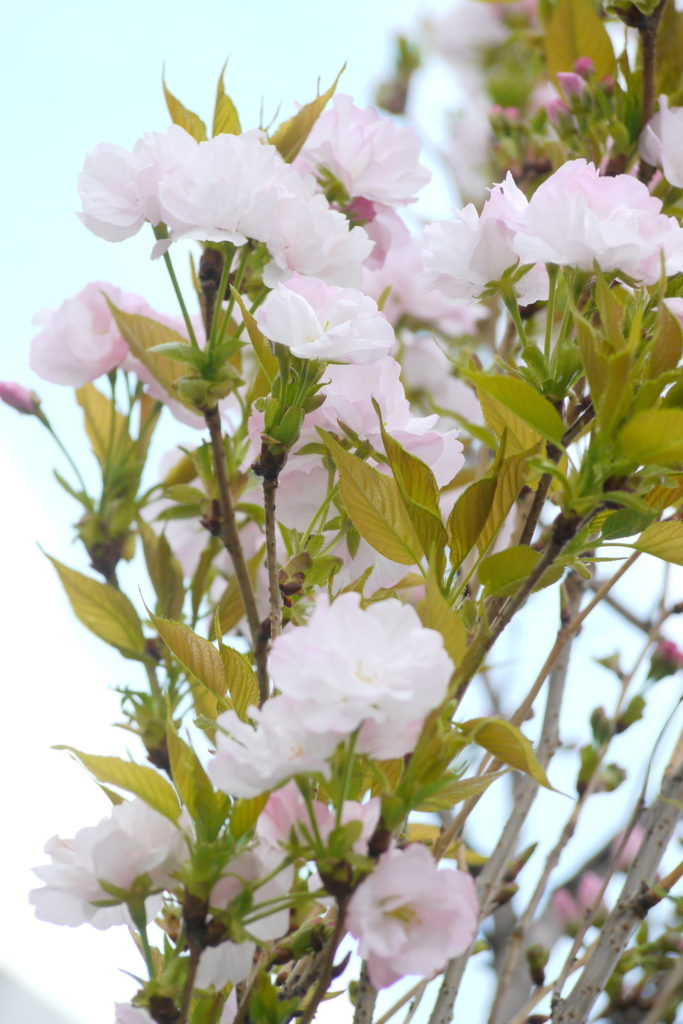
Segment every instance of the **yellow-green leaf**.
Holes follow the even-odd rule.
[[[209,641],[204,639],[183,624],[163,619],[150,613],[150,617],[161,637],[174,655],[183,666],[217,697],[223,698],[227,691],[228,682],[220,653]]]
[[[141,660],[145,654],[145,641],[139,617],[128,597],[111,585],[102,583],[64,565],[51,556],[47,556],[55,567],[75,615],[88,629],[105,642],[117,648],[124,657]]]
[[[436,630],[442,635],[446,652],[457,667],[460,663],[465,654],[467,643],[467,633],[463,622],[459,615],[452,610],[440,590],[433,572],[430,571],[425,582],[425,597],[419,604],[417,608],[422,623],[425,627]]]
[[[616,64],[613,47],[605,27],[589,0],[559,0],[546,28],[545,38],[546,60],[549,73],[554,77],[560,72],[571,72],[578,58],[587,57],[591,59],[595,67],[596,80],[616,75]]]
[[[236,578],[232,577],[220,599],[217,609],[221,629],[226,633],[235,627],[245,614],[242,600]],[[265,544],[247,561],[247,567],[253,585],[259,565],[263,560]],[[213,640],[216,634],[213,627],[210,635]]]
[[[120,331],[132,353],[152,374],[170,396],[177,401],[183,401],[172,383],[179,377],[180,367],[178,363],[157,352],[149,351],[156,346],[171,343],[188,345],[187,339],[169,327],[147,317],[118,310],[108,299],[108,303]]]
[[[482,388],[478,388],[477,393],[486,422],[500,442],[505,434],[506,440],[506,454],[511,455],[528,450],[538,444],[541,440],[540,435],[522,419]]]
[[[463,723],[461,727],[471,740],[484,748],[498,760],[529,775],[546,788],[551,788],[544,770],[538,762],[530,743],[518,727],[502,719],[488,718],[476,718]]]
[[[176,620],[181,616],[184,600],[183,571],[164,534],[157,535],[145,520],[139,517],[137,525],[142,541],[147,569],[158,599],[158,612],[165,618]]]
[[[238,839],[254,826],[267,801],[270,794],[267,792],[250,799],[239,799],[234,803],[230,820],[230,831],[234,839]]]
[[[453,566],[458,567],[475,544],[489,517],[492,507],[497,484],[497,477],[484,477],[474,482],[460,495],[453,508],[448,520],[448,529]]]
[[[421,556],[421,546],[402,500],[395,480],[384,475],[344,449],[325,430],[317,429],[331,453],[340,476],[341,495],[351,521],[363,538],[382,555],[400,564],[411,565],[419,563]]]
[[[529,384],[525,381],[516,377],[470,372],[468,376],[476,385],[478,392],[482,390],[491,395],[506,408],[530,426],[539,434],[557,444],[561,444],[565,428],[561,417],[553,405]]]
[[[65,749],[73,753],[88,771],[92,773],[99,782],[116,786],[134,794],[159,813],[175,822],[179,819],[180,809],[176,795],[171,785],[156,770],[114,757],[86,754],[71,746],[59,745],[53,749]]]
[[[218,82],[212,130],[214,136],[224,133],[237,135],[241,133],[241,127],[237,110],[232,100],[226,94],[224,88],[224,76],[226,64],[224,65]]]
[[[271,145],[275,146],[286,162],[291,163],[299,153],[319,116],[334,93],[339,79],[345,68],[345,64],[331,87],[324,93],[316,97],[314,101],[302,107],[292,118],[280,125],[269,141]]]
[[[436,812],[449,809],[457,803],[477,796],[484,792],[494,781],[506,774],[506,770],[498,772],[488,772],[482,775],[464,779],[455,778],[448,782],[415,809],[424,812]]]
[[[486,590],[486,595],[510,596],[514,595],[533,570],[541,557],[540,553],[525,545],[517,545],[487,557],[481,562],[478,572],[479,580]],[[554,563],[548,567],[534,587],[534,591],[542,589],[557,581],[562,576],[565,566],[561,563]]]
[[[110,456],[116,458],[132,444],[125,419],[115,408],[114,402],[106,397],[90,382],[75,390],[76,398],[84,413],[84,424],[93,452],[101,465],[105,464]]]
[[[670,507],[678,507],[683,501],[683,475],[677,475],[670,479],[672,486],[667,487],[659,485],[651,489],[644,497],[645,502],[653,508],[662,511]]]
[[[169,113],[173,123],[181,127],[187,132],[198,142],[207,141],[207,136],[206,127],[200,117],[186,108],[167,88],[164,81],[162,83],[165,97]]]
[[[259,706],[259,691],[257,679],[246,657],[235,649],[219,641],[219,648],[228,689],[234,706],[237,713],[243,720],[247,720],[246,710],[252,706]]]
[[[650,360],[649,377],[655,379],[662,374],[677,367],[683,353],[683,338],[679,321],[662,302],[657,313],[657,320]]]
[[[222,813],[226,814],[230,801],[223,794],[215,793],[213,787],[196,754],[189,745],[179,737],[170,719],[167,725],[167,744],[173,780],[183,803],[188,809],[193,819],[209,827],[220,827],[221,822],[216,822],[215,818]]]
[[[668,562],[679,565],[683,565],[683,522],[675,521],[674,522],[654,523],[643,532],[633,546],[642,552],[653,555]]]
[[[497,483],[489,516],[477,539],[477,545],[480,552],[485,552],[493,541],[518,497],[527,476],[527,463],[530,457],[537,453],[542,442],[539,438],[536,444],[531,448],[510,456],[504,460],[497,474]]]
[[[231,287],[232,293],[240,308],[249,337],[263,372],[271,384],[279,372],[279,363],[273,354],[268,340],[259,329],[255,319],[247,309],[241,296],[235,288]]]
[[[644,464],[667,465],[683,462],[683,410],[658,408],[644,411],[637,414],[624,426],[619,435],[619,441],[623,458],[635,464]]]

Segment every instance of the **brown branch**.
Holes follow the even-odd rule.
[[[665,5],[668,0],[660,0],[659,4],[648,17],[639,12],[640,17],[634,16],[635,26],[639,33],[641,46],[643,90],[642,103],[641,130],[643,130],[654,114],[656,83],[657,33]],[[638,171],[638,177],[640,181],[647,185],[657,169],[645,160],[641,160]]]
[[[355,1005],[353,1024],[372,1024],[372,1019],[377,997],[377,990],[373,987],[369,977],[367,963],[363,960],[359,981]],[[398,1004],[392,1011],[392,1013],[399,1008]]]
[[[256,667],[261,705],[268,697],[269,693],[269,684],[267,666],[267,640],[263,635],[251,580],[239,536],[228,476],[227,466],[218,409],[214,408],[205,412],[205,419],[210,435],[221,507],[220,537],[232,560],[238,586],[248,623]]]
[[[271,640],[279,636],[282,630],[282,597],[278,577],[277,550],[277,526],[275,512],[276,505],[275,498],[278,482],[277,478],[264,477],[263,484],[267,564],[269,584]]]
[[[334,959],[336,951],[345,931],[345,918],[346,902],[341,899],[338,906],[337,917],[333,933],[329,939],[319,979],[311,998],[300,1018],[299,1024],[310,1024],[316,1012],[319,1005],[326,993],[332,978]]]

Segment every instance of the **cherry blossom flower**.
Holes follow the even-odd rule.
[[[310,833],[311,824],[307,806],[296,783],[289,782],[270,796],[257,822],[256,833],[261,843],[273,850],[281,852],[291,840],[292,832],[300,842],[305,842],[305,835],[298,826],[303,824]],[[373,834],[380,816],[381,801],[375,797],[364,803],[348,800],[343,803],[341,817],[342,824],[355,820],[361,821],[363,828],[353,847],[354,852],[366,855],[369,841]],[[325,841],[336,824],[336,816],[325,803],[315,800],[313,807],[320,836]]]
[[[266,241],[276,215],[278,188],[298,194],[300,190],[299,176],[282,158],[274,146],[267,145],[263,132],[255,130],[238,135],[221,134],[198,145],[189,160],[179,163],[162,178],[159,184],[159,196],[174,238],[190,238],[202,241],[229,241],[236,245],[243,245],[249,237]]]
[[[395,599],[388,599],[362,610],[360,594],[352,592],[343,594],[331,603],[325,594],[317,596],[313,613],[307,625],[279,636],[273,643],[270,666],[275,684],[282,693],[298,702],[300,719],[310,728],[325,734],[331,731],[351,733],[365,720],[411,722],[422,718],[442,702],[454,667],[444,648],[441,634],[422,626],[415,610]]]
[[[138,232],[146,220],[155,226],[167,218],[159,200],[158,189],[160,178],[179,164],[191,159],[197,148],[195,140],[179,126],[172,125],[166,133],[146,133],[135,145],[132,152],[113,144],[101,143],[86,156],[83,172],[79,175],[78,189],[83,209],[78,215],[87,228],[97,236],[113,242],[125,240]]]
[[[431,978],[444,967],[448,960],[464,952],[475,938],[478,924],[478,904],[474,882],[467,872],[448,868],[440,869],[427,849],[419,844],[412,844],[403,850],[393,849],[381,856],[374,871],[359,886],[350,900],[346,921],[348,929],[359,941],[359,954],[367,962],[371,983],[377,988],[388,986],[408,973]]]
[[[390,118],[381,118],[373,108],[359,109],[348,95],[336,94],[333,101],[333,107],[319,117],[294,165],[319,177],[327,173],[341,183],[350,198],[359,197],[388,207],[405,205],[416,201],[416,194],[431,178],[430,171],[419,163],[420,139],[412,128],[398,125]]]
[[[34,414],[40,403],[37,395],[17,382],[12,382],[0,381],[0,401],[21,413],[28,414]]]
[[[359,287],[362,282],[362,263],[373,251],[373,243],[362,226],[349,227],[349,222],[343,214],[331,208],[324,194],[305,193],[303,177],[300,192],[278,195],[277,213],[266,239],[272,259],[264,268],[263,281],[269,287],[274,287],[279,282],[288,280],[295,273],[316,277],[329,284],[344,287]]]
[[[592,271],[595,263],[605,272],[620,270],[635,280],[648,284],[656,283],[661,273],[660,256],[664,254],[667,275],[683,270],[683,231],[674,218],[663,215],[661,201],[650,195],[646,186],[630,175],[603,177],[595,166],[581,159],[565,163],[537,189],[531,200],[512,244],[524,263],[540,261]]]
[[[372,299],[356,289],[344,289],[328,285],[314,278],[296,276],[270,293],[256,315],[257,322],[266,337],[289,348],[293,355],[303,358],[330,360],[364,365],[385,357],[395,342],[393,329]]]
[[[40,377],[53,383],[79,387],[120,366],[129,356],[128,346],[121,335],[104,296],[108,296],[117,307],[127,312],[147,315],[151,312],[144,299],[136,295],[125,293],[110,284],[98,281],[89,284],[74,297],[65,301],[57,310],[46,309],[34,315],[32,322],[43,329],[32,341],[29,365]]]
[[[86,922],[101,930],[131,921],[126,906],[100,907],[94,905],[94,901],[111,900],[112,896],[101,887],[100,879],[128,892],[138,876],[148,874],[153,889],[158,890],[173,884],[170,875],[187,855],[186,839],[180,828],[137,798],[112,807],[111,817],[102,819],[98,825],[79,830],[74,838],[65,840],[55,836],[46,843],[45,851],[51,858],[51,864],[33,869],[38,878],[47,884],[30,892],[29,899],[36,909],[36,918],[54,923],[74,927]],[[145,900],[149,917],[160,907],[160,897]]]
[[[267,701],[262,709],[250,708],[249,713],[255,728],[240,720],[234,711],[226,711],[216,720],[222,731],[216,735],[217,752],[209,762],[208,772],[217,787],[230,795],[249,798],[274,788],[287,779],[297,774],[319,773],[329,778],[329,767],[325,761],[333,752],[341,738],[337,732],[322,733],[310,731],[304,723],[301,704],[284,696],[277,696]]]
[[[422,253],[423,243],[416,238],[411,238],[408,243],[389,251],[380,269],[365,269],[363,290],[377,300],[389,286],[382,311],[395,328],[401,319],[406,317],[437,328],[444,333],[456,336],[475,334],[479,320],[489,315],[485,307],[474,307],[468,308],[456,304],[437,291],[426,292],[418,284],[418,278],[423,270]]]
[[[425,227],[424,273],[418,281],[426,291],[436,289],[448,298],[465,305],[471,304],[488,291],[490,285],[498,281],[519,263],[519,254],[512,245],[527,208],[527,200],[508,172],[504,183],[493,187],[480,216],[472,204],[455,213],[454,219]],[[548,297],[548,277],[544,266],[534,266],[516,282],[514,288],[519,304],[526,305]],[[536,264],[537,258],[528,258],[521,262]]]
[[[639,142],[639,151],[642,158],[652,165],[661,167],[664,176],[670,184],[678,188],[683,187],[683,107],[669,107],[667,97],[663,94],[659,99],[659,110],[648,123],[641,134]]]

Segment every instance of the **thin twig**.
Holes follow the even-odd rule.
[[[263,481],[267,565],[269,584],[270,606],[271,640],[279,636],[282,630],[282,597],[278,578],[276,521],[275,510],[276,506],[275,499],[278,481],[266,476]]]
[[[205,412],[205,419],[210,435],[221,507],[221,539],[231,557],[251,636],[261,704],[267,699],[269,694],[269,684],[267,668],[267,646],[262,637],[262,632],[252,584],[239,536],[228,476],[227,465],[218,410],[214,408]]]
[[[335,954],[345,930],[345,905],[342,900],[338,907],[338,913],[333,933],[328,942],[325,957],[317,984],[312,997],[300,1019],[300,1024],[310,1024],[320,1003],[327,992],[332,976]]]
[[[681,957],[663,979],[663,983],[647,1016],[641,1024],[656,1024],[663,1019],[666,1013],[670,1008],[678,988],[683,984],[683,957]]]
[[[640,34],[642,65],[642,81],[643,87],[641,126],[643,130],[654,114],[654,107],[656,87],[656,57],[657,35],[666,0],[660,0],[659,4],[651,14],[647,15],[642,14],[636,25]],[[638,177],[641,182],[648,184],[657,168],[642,159],[638,171]]]
[[[390,1009],[379,1018],[374,1024],[388,1024],[388,1021],[407,1003],[413,998],[426,983],[422,980],[397,1000]]]

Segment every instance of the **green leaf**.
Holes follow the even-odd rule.
[[[424,812],[437,812],[451,808],[457,803],[479,795],[487,790],[492,782],[508,773],[504,770],[464,779],[453,778],[451,782],[445,777],[443,786],[439,789],[415,810]]]
[[[269,341],[258,328],[256,321],[246,308],[242,298],[235,288],[231,286],[232,293],[240,308],[249,337],[261,367],[271,385],[279,371],[279,364],[271,349]]]
[[[633,546],[644,553],[650,554],[673,564],[683,565],[683,522],[675,521],[674,522],[654,523],[644,531]]]
[[[217,834],[227,815],[231,803],[230,798],[223,794],[214,792],[213,786],[196,754],[189,745],[180,738],[170,718],[167,724],[167,744],[173,780],[183,803],[188,809],[194,821],[200,823],[209,834],[208,838],[213,839]]]
[[[236,626],[245,614],[242,600],[236,578],[232,577],[220,600],[217,608],[221,629],[227,633]],[[265,544],[246,562],[252,584],[255,580],[258,567],[262,562],[265,548]],[[213,629],[210,635],[212,639],[216,637]]]
[[[239,117],[234,103],[226,94],[224,88],[224,76],[227,63],[223,65],[217,88],[212,130],[213,137],[223,133],[238,135],[242,132]]]
[[[528,473],[527,462],[536,453],[543,442],[539,439],[533,447],[505,458],[497,474],[497,484],[493,498],[490,514],[484,526],[477,539],[477,545],[480,553],[485,552],[493,541],[519,495]]]
[[[340,476],[340,492],[350,519],[360,534],[378,552],[393,561],[407,565],[418,564],[421,558],[421,546],[402,500],[395,480],[384,475],[344,449],[324,430],[316,428],[331,453]]]
[[[178,125],[190,134],[198,143],[207,140],[207,134],[206,127],[200,117],[196,114],[188,110],[167,88],[164,81],[162,80],[164,94],[170,116],[174,124]]]
[[[459,615],[452,610],[440,590],[433,571],[429,571],[425,583],[425,598],[416,606],[422,623],[425,627],[436,630],[442,635],[446,651],[456,666],[460,664],[465,654],[467,645],[467,634],[465,626]]]
[[[683,410],[658,408],[644,411],[637,414],[624,426],[619,435],[619,441],[623,458],[635,464],[650,465],[667,465],[683,462]]]
[[[269,140],[270,144],[275,146],[286,162],[291,163],[299,153],[319,116],[334,93],[338,82],[346,66],[343,66],[333,84],[325,93],[317,96],[315,100],[301,108],[294,117],[280,125],[274,134]]]
[[[247,709],[252,706],[259,706],[259,691],[257,679],[246,657],[235,649],[219,641],[219,649],[228,688],[235,710],[242,720],[247,720]]]
[[[474,382],[478,390],[482,390],[493,396],[499,402],[542,436],[561,446],[565,428],[561,417],[552,404],[524,380],[514,377],[470,372],[466,375]]]
[[[662,374],[677,367],[683,353],[683,337],[678,319],[662,304],[658,307],[656,326],[651,354],[649,370],[649,378],[655,379]]]
[[[656,510],[652,509],[651,515],[647,516],[629,509],[621,509],[608,514],[602,525],[602,539],[610,540],[637,535],[648,526],[657,515]]]
[[[460,495],[453,508],[448,520],[448,529],[453,566],[458,567],[477,541],[490,515],[497,486],[497,477],[483,477],[473,483]]]
[[[484,748],[498,760],[529,775],[546,788],[551,788],[544,770],[538,762],[530,743],[518,727],[502,719],[490,718],[476,718],[461,724],[461,728],[471,740]]]
[[[683,501],[683,474],[678,474],[669,478],[669,483],[672,485],[667,487],[659,485],[651,489],[644,497],[645,502],[654,509],[662,511],[670,507],[678,507]]]
[[[479,580],[486,590],[486,595],[513,596],[533,570],[541,557],[540,553],[525,545],[518,545],[487,557],[481,562],[478,572]],[[533,590],[543,589],[555,582],[562,576],[565,567],[563,563],[553,563],[543,574]]]
[[[228,688],[228,680],[219,651],[209,642],[181,623],[165,620],[150,613],[150,617],[159,634],[174,655],[185,668],[189,672],[217,697],[224,698]]]
[[[108,299],[107,301],[119,329],[134,356],[143,364],[174,400],[183,401],[173,384],[179,375],[177,363],[158,352],[150,351],[159,345],[169,343],[175,343],[189,346],[188,342],[178,333],[165,325],[147,317],[125,312],[116,308]],[[194,408],[186,406],[196,413]]]
[[[523,420],[482,388],[476,390],[486,422],[499,441],[506,436],[506,454],[511,455],[528,450],[541,442],[540,435]]]
[[[238,799],[234,803],[230,820],[230,831],[234,839],[238,839],[254,826],[267,801],[270,794],[267,792],[250,799]]]
[[[139,616],[127,596],[112,586],[92,579],[66,566],[48,555],[58,574],[76,617],[92,632],[107,643],[117,648],[124,657],[144,661],[145,653],[145,641]]]
[[[373,404],[378,415],[382,439],[392,472],[407,511],[426,557],[430,563],[434,561],[438,573],[442,574],[444,561],[443,554],[449,539],[442,520],[439,502],[439,490],[431,469],[418,458],[406,450],[385,430],[379,406],[373,398]]]
[[[571,72],[578,58],[587,57],[593,61],[596,80],[615,75],[617,71],[613,47],[605,27],[589,0],[559,0],[547,26],[545,36],[546,59],[548,71],[553,78],[560,72]]]
[[[183,571],[164,534],[158,536],[145,520],[139,518],[137,522],[138,531],[142,539],[146,565],[158,600],[157,611],[162,617],[177,620],[182,614],[184,599]]]
[[[101,465],[105,465],[110,455],[115,462],[132,444],[125,418],[115,408],[113,401],[105,397],[91,382],[75,390],[76,398],[84,413],[84,424],[93,452]]]
[[[142,766],[114,757],[86,754],[73,747],[65,745],[58,745],[53,749],[68,750],[74,754],[87,770],[92,773],[99,782],[116,786],[136,795],[156,811],[176,823],[179,817],[180,809],[176,795],[172,787],[161,775],[151,768]]]

